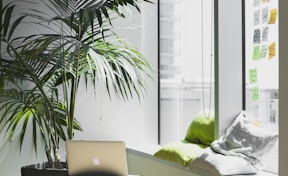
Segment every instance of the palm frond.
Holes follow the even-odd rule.
[[[44,133],[38,135],[45,136],[51,129],[50,119],[47,115],[46,111],[50,111],[43,101],[43,99],[39,93],[31,91],[19,91],[15,89],[9,89],[1,92],[0,103],[0,112],[3,116],[0,121],[0,122],[6,130],[6,135],[8,135],[10,140],[14,139],[16,130],[21,128],[20,133],[20,149],[21,147],[26,133],[29,128],[27,128],[29,124],[33,124],[32,136],[33,134],[34,147],[37,147],[37,133]],[[55,122],[58,135],[66,139],[63,127],[66,126],[66,120],[65,107],[63,103],[57,100],[49,99],[51,100],[55,110],[52,114],[56,120]],[[74,129],[82,130],[79,124],[75,118]],[[43,139],[48,143],[50,139]]]

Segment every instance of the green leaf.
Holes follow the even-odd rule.
[[[22,16],[20,17],[16,20],[14,22],[10,29],[8,36],[8,40],[10,40],[13,34],[18,26],[26,16]]]
[[[15,7],[15,5],[10,6],[9,8],[7,8],[4,19],[4,25],[3,23],[4,28],[3,35],[6,36],[7,34],[8,29],[10,24],[10,20],[12,17],[12,13]]]

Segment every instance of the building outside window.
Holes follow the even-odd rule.
[[[214,77],[213,34],[214,30],[212,13],[213,13],[211,1],[173,0],[160,0],[160,77],[160,125],[160,132],[161,144],[166,144],[170,142],[184,138],[187,128],[192,120],[198,112],[205,108],[214,109]]]

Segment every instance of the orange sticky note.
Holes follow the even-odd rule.
[[[270,45],[269,46],[269,59],[271,59],[275,56],[276,52],[275,50],[276,46],[276,43],[274,42]]]
[[[270,17],[268,23],[269,24],[275,24],[277,17],[277,13],[278,13],[277,9],[271,9],[270,12]]]

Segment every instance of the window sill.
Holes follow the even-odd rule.
[[[127,146],[127,152],[135,154],[140,156],[144,158],[148,158],[155,161],[156,160],[160,160],[153,156],[155,152],[159,150],[162,147],[159,145],[151,145],[149,146]],[[264,170],[259,173],[255,175],[250,175],[253,176],[278,176],[278,174],[270,172]],[[187,170],[185,167],[182,167],[179,165],[178,164],[163,160],[162,163],[174,167]],[[241,176],[240,174],[239,176]]]

